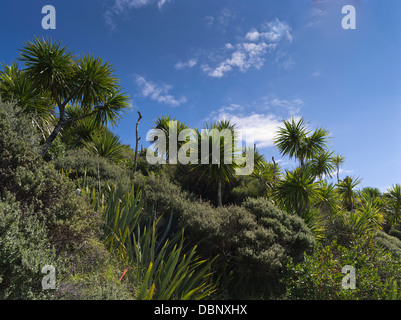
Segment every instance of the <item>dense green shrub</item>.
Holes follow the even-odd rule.
[[[64,283],[71,284],[75,278],[90,279],[85,286],[95,288],[91,294],[87,291],[80,291],[80,297],[114,298],[115,287],[126,293],[125,289],[116,284],[116,278],[123,272],[115,267],[116,262],[108,260],[101,264],[92,263],[101,255],[92,256],[87,250],[79,252],[85,255],[78,260],[76,254],[85,242],[92,243],[99,239],[101,218],[92,208],[85,197],[75,194],[76,187],[73,182],[53,167],[52,163],[46,163],[39,155],[39,136],[30,122],[20,111],[11,104],[0,103],[0,299],[22,299],[59,298],[54,290],[42,291],[41,282],[44,276],[40,270],[46,264],[53,265],[56,269],[57,286],[63,287]],[[96,250],[110,258],[110,254],[104,248]],[[104,275],[113,269],[113,278]],[[101,291],[103,287],[112,289]],[[91,270],[86,271],[90,264]]]
[[[5,190],[9,190],[16,186],[12,178],[13,173],[18,167],[23,166],[31,170],[37,166],[41,159],[39,155],[39,146],[40,138],[32,124],[26,116],[24,116],[20,109],[9,103],[0,102],[0,195],[5,195]]]
[[[38,299],[47,297],[46,292],[42,291],[41,282],[43,275],[40,270],[47,264],[52,264],[55,257],[55,253],[51,246],[46,234],[46,230],[43,226],[33,214],[31,210],[21,211],[19,204],[10,194],[5,201],[0,201],[0,299]]]
[[[289,214],[281,210],[270,201],[264,198],[259,198],[255,199],[249,198],[242,205],[253,214],[259,224],[265,228],[273,231],[275,235],[275,241],[279,242],[281,246],[285,249],[286,254],[293,257],[298,260],[302,259],[303,253],[306,250],[310,249],[315,245],[315,241],[313,235],[307,227],[304,221],[298,216]]]
[[[384,248],[390,252],[395,256],[399,258],[401,258],[401,240],[382,231],[378,231],[376,236],[375,239],[378,245]]]
[[[89,153],[83,149],[78,149],[74,150],[68,150],[63,157],[60,157],[54,160],[54,165],[57,170],[63,170],[64,172],[68,172],[68,176],[73,180],[85,178],[87,179],[87,183],[90,189],[99,189],[99,182],[100,184],[100,188],[105,188],[107,184],[122,184],[124,191],[128,191],[130,188],[130,175],[123,165],[119,165],[99,156]]]
[[[29,120],[10,104],[2,104],[0,108],[0,164],[1,190],[0,194],[4,197],[7,192],[13,194],[23,210],[30,208],[37,219],[47,227],[47,237],[56,248],[58,252],[67,248],[72,249],[86,239],[93,236],[98,228],[99,218],[86,202],[74,193],[76,188],[72,182],[39,156],[38,134],[32,126]]]
[[[343,246],[334,241],[328,245],[319,245],[316,249],[313,254],[306,254],[303,262],[299,263],[290,262],[287,266],[287,270],[284,279],[284,284],[287,289],[283,299],[319,300],[344,299],[385,299],[388,295],[388,289],[389,281],[393,280],[400,281],[401,277],[399,273],[401,265],[401,261],[389,252],[380,248],[374,244],[373,238],[364,236],[359,239],[347,247]],[[342,272],[342,268],[347,265],[353,266],[356,271],[356,289],[351,289],[345,290],[342,286],[342,279],[346,276]]]
[[[251,298],[270,297],[278,293],[280,289],[278,281],[280,276],[280,271],[283,267],[287,258],[291,257],[298,259],[303,256],[303,252],[313,247],[315,239],[301,218],[281,211],[266,199],[249,199],[241,206],[232,205],[227,207],[217,208],[207,202],[203,202],[192,195],[182,191],[178,186],[172,183],[164,176],[153,176],[145,177],[138,175],[135,182],[143,187],[147,207],[157,215],[171,212],[175,217],[176,228],[185,228],[186,237],[189,241],[199,244],[199,253],[208,258],[220,255],[217,261],[218,273],[225,277],[232,271],[235,281],[222,290],[227,290],[231,298]]]

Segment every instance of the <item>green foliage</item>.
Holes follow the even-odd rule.
[[[96,239],[90,239],[84,243],[81,250],[75,254],[69,261],[70,271],[66,276],[62,277],[58,285],[58,289],[55,293],[55,298],[65,300],[132,300],[135,296],[135,288],[127,283],[119,280],[123,273],[122,266],[119,260],[109,254],[103,243]]]
[[[75,118],[80,120],[70,122],[65,125],[61,133],[62,140],[67,146],[70,149],[82,148],[85,142],[91,141],[91,137],[95,134],[100,132],[104,126],[96,120],[95,116],[91,116],[85,117],[85,112],[79,105],[73,104],[75,105],[66,105],[66,117],[69,119],[73,119]]]
[[[339,221],[341,225],[342,233],[344,234],[348,234],[348,238],[354,239],[361,236],[365,234],[371,234],[377,231],[382,229],[383,217],[378,208],[371,203],[366,203],[360,207],[356,210],[351,212],[345,211],[341,211],[337,213],[336,217]]]
[[[236,179],[236,170],[240,166],[235,160],[236,155],[242,151],[238,146],[238,134],[236,131],[236,126],[227,120],[222,120],[205,126],[204,130],[196,130],[197,144],[194,148],[197,148],[199,158],[198,164],[191,164],[190,169],[190,174],[194,174],[198,178],[198,182],[202,182],[205,184],[217,184],[217,202],[218,206],[222,207],[222,184],[229,183]],[[202,141],[208,141],[208,148],[207,152],[202,152]]]
[[[337,184],[337,188],[341,201],[342,206],[344,210],[351,211],[353,211],[356,205],[358,197],[358,193],[355,189],[362,181],[358,178],[349,177],[347,176]]]
[[[49,295],[42,291],[41,280],[43,277],[41,270],[46,264],[50,264],[54,261],[55,253],[51,246],[46,233],[46,229],[34,215],[32,210],[21,211],[18,203],[10,196],[4,201],[0,201],[0,299],[44,299]]]
[[[153,130],[149,133],[149,140],[152,141],[152,147],[158,150],[158,155],[164,159],[167,159],[169,157],[170,145],[169,146],[170,138],[170,132],[176,132],[178,136],[183,130],[188,129],[188,126],[181,122],[166,115],[162,115],[157,118],[154,122]],[[164,141],[160,141],[157,135],[159,133],[155,130],[162,131],[165,136],[166,140]],[[177,151],[181,146],[185,142],[177,141]]]
[[[339,174],[340,172],[340,167],[344,164],[345,160],[345,157],[343,155],[339,154],[335,155],[332,160],[335,167],[336,168],[337,182],[340,182]]]
[[[135,182],[142,186],[145,198],[145,207],[154,208],[156,216],[166,212],[173,212],[173,228],[184,228],[187,240],[191,243],[199,244],[198,249],[202,256],[212,258],[219,254],[215,264],[218,274],[227,279],[232,272],[235,281],[218,290],[229,292],[230,298],[269,297],[281,290],[278,283],[279,272],[288,256],[299,258],[305,250],[314,246],[313,236],[301,218],[295,215],[289,215],[281,211],[266,199],[248,199],[243,206],[232,206],[216,208],[207,202],[201,202],[195,199],[191,195],[181,191],[179,187],[169,182],[165,176],[153,176],[145,177],[138,175]]]
[[[264,194],[271,198],[273,194],[278,183],[282,177],[282,169],[277,163],[273,162],[267,162],[262,160],[255,166],[254,170],[250,176],[258,181],[265,184],[267,190]]]
[[[76,194],[74,184],[65,175],[61,174],[50,164],[43,161],[39,154],[39,135],[30,124],[29,118],[21,113],[19,109],[9,104],[0,103],[0,176],[1,180],[0,215],[0,275],[1,297],[5,299],[48,299],[59,298],[58,291],[51,290],[44,292],[41,287],[42,274],[40,269],[46,264],[53,265],[56,269],[57,285],[61,287],[73,276],[79,277],[79,269],[83,270],[83,263],[79,261],[72,261],[76,253],[84,243],[100,237],[100,217],[90,206],[86,199]],[[94,275],[101,271],[100,265],[96,268],[92,264]],[[114,267],[111,263],[107,267]]]
[[[300,161],[301,166],[304,166],[306,160],[312,159],[325,151],[329,135],[328,131],[322,128],[318,128],[314,131],[310,132],[305,123],[305,121],[302,117],[297,123],[293,117],[290,121],[283,121],[284,126],[279,129],[274,140],[275,145],[281,154],[289,156],[290,158],[294,158]]]
[[[210,268],[213,261],[200,260],[196,254],[196,245],[188,253],[184,247],[184,241],[183,234],[179,242],[180,233],[167,239],[169,226],[159,241],[159,230],[161,219],[153,220],[153,225],[141,228],[143,203],[141,191],[133,189],[129,192],[123,194],[121,186],[111,186],[108,194],[106,203],[97,197],[95,192],[89,193],[87,188],[84,189],[84,196],[92,198],[92,204],[104,217],[103,236],[112,253],[116,254],[125,265],[134,270],[133,279],[136,285],[137,299],[201,299],[208,296],[215,291],[216,286],[212,281],[212,276]]]
[[[89,141],[84,142],[84,147],[89,153],[103,157],[109,160],[117,163],[121,162],[126,159],[129,149],[127,145],[122,144],[119,137],[107,129],[104,129],[99,132],[91,136]]]
[[[56,106],[58,110],[56,122],[51,132],[47,137],[40,154],[45,155],[62,128],[69,123],[93,116],[99,124],[105,125],[109,124],[114,125],[118,122],[129,107],[128,96],[120,92],[120,88],[112,66],[109,62],[105,62],[100,58],[95,58],[92,54],[76,56],[60,43],[49,38],[46,40],[35,37],[35,41],[27,41],[20,51],[20,60],[24,62],[25,67],[24,71],[30,81],[40,93],[49,95],[54,104],[54,110]],[[67,118],[66,109],[68,104],[79,105],[83,112],[82,116],[75,118]]]
[[[401,240],[401,231],[396,229],[392,229],[389,231],[389,235],[397,238]]]
[[[50,96],[47,92],[42,92],[36,88],[25,72],[17,66],[14,62],[11,66],[6,65],[2,65],[3,68],[0,72],[0,96],[4,101],[13,102],[20,107],[23,113],[29,115],[33,125],[41,131],[43,138],[50,133],[48,127],[54,120],[54,116],[51,112],[53,108],[52,102]]]
[[[391,234],[388,234],[382,231],[378,231],[376,234],[375,239],[377,243],[377,245],[382,247],[392,253],[395,257],[400,258],[401,258],[401,240],[390,233]]]
[[[6,188],[10,178],[11,172],[20,166],[34,167],[39,162],[39,148],[40,138],[27,117],[23,115],[21,108],[17,107],[13,104],[0,101],[0,181],[2,181],[0,187],[1,189]]]
[[[11,102],[14,98],[12,89],[19,93],[18,107],[11,103],[0,102],[0,299],[200,299],[209,298],[240,299],[276,298],[291,299],[399,299],[401,244],[399,231],[401,188],[396,184],[384,194],[374,188],[356,189],[361,180],[347,177],[336,184],[316,180],[330,175],[343,164],[343,157],[337,159],[326,149],[327,131],[321,128],[309,133],[303,120],[287,122],[278,137],[281,152],[300,161],[300,167],[282,174],[277,164],[264,161],[260,154],[252,175],[234,179],[233,167],[213,166],[197,167],[149,165],[142,150],[139,154],[138,172],[132,177],[133,155],[102,123],[118,120],[121,110],[99,105],[96,115],[86,107],[100,101],[122,106],[121,96],[109,90],[101,97],[102,87],[118,85],[106,77],[112,73],[110,65],[90,56],[83,56],[74,62],[84,67],[79,71],[63,62],[70,53],[56,43],[42,43],[35,52],[54,57],[54,74],[35,74],[37,60],[26,70],[5,66],[0,76],[0,88]],[[91,95],[90,86],[82,88],[81,102],[71,99],[72,105],[66,108],[67,122],[64,127],[63,136],[56,139],[49,150],[53,160],[46,163],[40,155],[40,143],[44,134],[35,122],[33,99],[38,90],[50,95],[46,87],[60,86],[59,98],[66,100],[76,85],[69,83],[78,73],[82,82],[99,79],[99,94]],[[41,290],[42,268],[45,263],[55,266],[57,271],[57,290],[45,291]],[[355,266],[357,273],[357,290],[344,290],[341,286],[343,265]],[[161,117],[155,124],[167,134],[169,117]],[[229,122],[213,123],[212,128],[234,128]],[[218,193],[217,207],[204,199],[214,199]],[[82,145],[87,149],[65,150]],[[219,137],[221,158],[225,154]],[[58,53],[44,52],[53,47]],[[187,127],[178,122],[179,131]],[[34,78],[39,82],[34,85],[30,81]]]
[[[164,242],[159,242],[157,235],[160,219],[154,221],[151,227],[144,227],[143,232],[138,227],[137,238],[133,233],[133,241],[128,242],[131,261],[133,261],[136,271],[136,280],[140,282],[137,298],[148,300],[152,299],[161,300],[175,299],[184,300],[199,300],[209,296],[216,290],[217,284],[214,283],[210,270],[214,259],[208,260],[200,260],[200,256],[195,256],[197,247],[195,246],[188,252],[184,252],[184,235],[179,233]]]
[[[398,288],[397,280],[391,279],[387,282],[389,282],[388,289],[388,294],[385,299],[388,300],[401,300],[401,292]]]
[[[387,190],[387,191],[384,195],[385,203],[384,207],[385,211],[386,219],[389,225],[392,226],[398,226],[401,220],[401,185],[397,184]]]
[[[128,263],[128,258],[126,249],[126,245],[135,229],[139,224],[143,207],[142,193],[140,191],[136,192],[133,188],[130,192],[126,193],[125,197],[122,200],[121,186],[117,187],[113,186],[109,193],[107,204],[102,209],[104,217],[104,224],[103,228],[106,244],[110,246],[110,251],[117,250],[124,262]]]
[[[288,299],[316,300],[361,299],[373,300],[380,299],[386,299],[389,293],[388,287],[391,281],[397,280],[399,283],[400,279],[398,271],[401,265],[400,261],[389,253],[375,246],[371,239],[364,237],[360,237],[357,241],[350,244],[350,246],[345,247],[333,242],[326,246],[320,245],[317,247],[313,254],[307,255],[302,263],[298,263],[290,262],[287,266],[287,270],[284,282],[287,290],[283,298]],[[342,280],[346,275],[341,273],[342,269],[346,264],[354,267],[356,271],[356,290],[346,290],[342,288]]]
[[[318,153],[314,155],[308,163],[309,167],[310,165],[311,170],[320,180],[324,177],[329,177],[331,178],[334,171],[335,167],[333,160],[333,153],[335,152],[324,151]]]
[[[315,180],[315,176],[309,167],[304,168],[297,168],[291,171],[287,170],[285,176],[279,183],[275,190],[274,197],[280,205],[290,213],[295,213],[302,217],[303,210],[307,209],[313,201],[317,200],[318,196],[318,184]]]
[[[249,197],[254,198],[261,197],[266,195],[269,189],[266,182],[261,179],[257,179],[247,176],[239,176],[237,185],[229,192],[229,197],[228,201],[239,205]]]
[[[148,173],[161,174],[163,170],[163,165],[159,164],[158,163],[153,165],[149,164],[146,158],[146,154],[147,150],[141,148],[141,150],[138,150],[137,163],[137,172],[141,172],[144,176],[150,174]],[[128,169],[133,175],[135,165],[134,156],[134,152],[128,154],[126,159],[123,162],[124,165],[126,169]]]
[[[58,251],[63,250],[70,246],[74,247],[82,241],[96,232],[96,227],[99,221],[95,213],[74,194],[75,188],[72,182],[56,171],[54,167],[44,162],[39,155],[38,133],[29,124],[28,118],[19,113],[19,109],[15,109],[9,105],[2,105],[0,109],[0,177],[2,182],[0,194],[4,197],[8,191],[13,194],[23,209],[30,207],[40,220],[48,229],[48,237],[56,247]]]
[[[74,150],[70,150],[65,153],[65,156],[57,158],[53,162],[56,169],[68,173],[68,177],[73,180],[78,180],[81,186],[88,185],[91,192],[94,187],[97,192],[104,189],[107,190],[107,186],[113,184],[117,185],[120,184],[123,186],[125,192],[129,191],[131,187],[130,176],[129,171],[125,169],[124,165],[114,163],[102,157],[90,154],[82,149],[78,149]]]

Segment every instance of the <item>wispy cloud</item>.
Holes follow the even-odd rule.
[[[303,100],[299,98],[287,99],[282,99],[278,98],[274,95],[269,95],[261,98],[253,103],[253,109],[258,109],[260,110],[272,112],[283,117],[293,116],[297,116],[299,115],[304,104]]]
[[[153,5],[157,5],[160,10],[166,3],[171,0],[113,0],[113,4],[104,12],[103,16],[107,25],[112,29],[116,29],[116,19],[130,11],[134,9],[138,9],[142,7]]]
[[[196,58],[192,58],[185,62],[181,62],[181,61],[176,64],[175,67],[177,70],[190,69],[197,65],[197,60]]]
[[[139,75],[135,75],[135,82],[138,87],[141,91],[141,93],[144,97],[148,97],[153,100],[159,102],[157,103],[166,104],[172,106],[179,106],[187,101],[186,97],[177,98],[168,93],[172,89],[172,85],[158,85],[152,82],[148,81],[143,77]]]
[[[264,65],[265,57],[268,53],[276,49],[280,41],[285,39],[292,43],[291,29],[287,23],[283,22],[276,18],[272,21],[262,24],[260,33],[256,28],[251,29],[243,38],[243,40],[235,45],[228,43],[225,46],[225,50],[230,49],[229,56],[219,63],[214,67],[209,66],[209,64],[203,64],[201,68],[207,74],[211,77],[217,78],[221,78],[234,69],[238,69],[242,72],[244,72],[251,68],[259,69]],[[294,63],[292,60],[287,59],[286,61],[288,69]]]
[[[210,15],[205,17],[206,21],[206,25],[210,28],[216,25],[223,28],[223,31],[225,31],[225,28],[229,25],[232,20],[236,18],[236,14],[231,11],[231,10],[227,8],[223,8],[220,13],[214,16]]]
[[[328,11],[327,10],[327,3],[330,1],[314,1],[316,0],[312,1],[311,9],[309,10],[307,18],[308,22],[305,27],[313,27],[320,24],[326,20]]]

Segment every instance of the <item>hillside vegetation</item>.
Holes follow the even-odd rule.
[[[307,299],[397,299],[401,294],[397,288],[401,277],[401,186],[396,184],[384,193],[375,188],[358,189],[361,179],[357,177],[339,177],[345,157],[328,148],[328,131],[323,128],[311,130],[303,119],[284,121],[275,138],[275,145],[281,156],[297,160],[297,166],[290,170],[281,168],[273,159],[270,163],[255,149],[255,168],[250,176],[235,175],[235,164],[188,165],[148,164],[145,149],[124,145],[112,131],[129,107],[127,94],[123,93],[111,64],[91,55],[74,56],[60,42],[35,38],[20,50],[20,60],[24,67],[3,65],[0,74],[0,299]],[[179,132],[189,126],[168,116],[155,116],[154,127],[168,134],[171,121],[175,120]],[[42,290],[43,268],[49,265],[56,269],[56,285],[54,289]],[[353,266],[356,271],[356,289],[342,288],[343,266]],[[236,132],[236,124],[227,120],[205,125],[205,127]],[[219,139],[220,151],[224,155],[223,141]]]

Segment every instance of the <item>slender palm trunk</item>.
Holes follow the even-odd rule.
[[[304,158],[302,155],[299,160],[300,160],[300,164],[302,171],[304,169],[305,161],[304,162]]]
[[[134,175],[135,175],[137,168],[137,162],[138,146],[139,140],[142,138],[138,137],[139,135],[139,129],[138,131],[139,123],[140,119],[141,121],[142,116],[140,112],[138,110],[138,114],[139,116],[136,125],[136,145],[135,149],[134,164]]]
[[[337,166],[337,181],[339,184],[339,166]]]
[[[217,186],[218,188],[217,192],[218,198],[218,207],[222,207],[222,184],[221,177],[218,177],[218,182],[217,180],[218,184]]]

